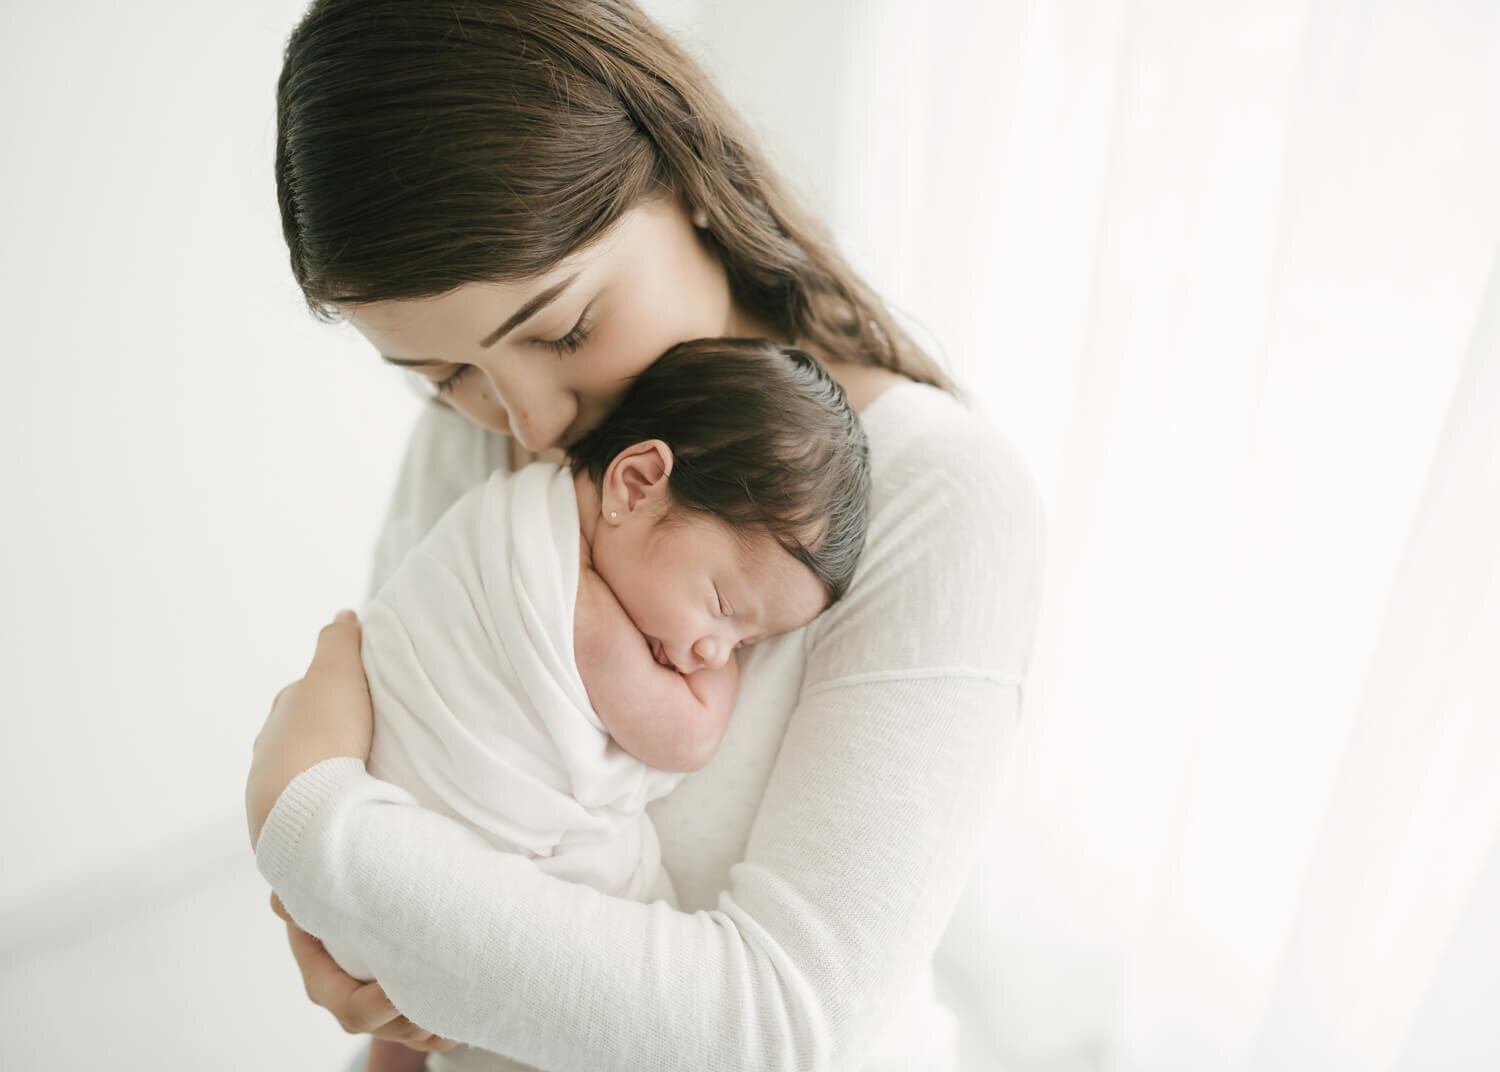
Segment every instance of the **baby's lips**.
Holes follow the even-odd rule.
[[[650,646],[653,657],[660,665],[680,673],[681,672],[672,660],[666,655],[664,644],[659,640],[655,638],[651,638]]]

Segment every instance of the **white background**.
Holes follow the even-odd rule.
[[[0,849],[0,918],[12,920],[99,871],[238,813],[250,743],[275,691],[296,672],[323,617],[362,598],[366,559],[416,398],[344,330],[319,327],[306,315],[286,264],[271,173],[278,52],[301,4],[163,1],[135,4],[5,5],[3,17],[3,282],[6,382],[0,397],[3,610],[4,749],[0,749],[0,808],[6,817]]]
[[[646,5],[702,58],[860,268],[937,348],[1035,469],[1054,522],[1037,658],[994,846],[950,942],[1017,1070],[1410,1069],[1495,1066],[1500,1040],[1488,1022],[1500,996],[1500,791],[1491,775],[1500,634],[1500,275],[1500,7],[1475,0],[819,0],[662,0]],[[300,671],[320,623],[363,598],[369,554],[417,398],[351,331],[311,320],[286,268],[271,171],[274,78],[302,0],[152,0],[117,6],[94,1],[0,9],[0,296],[7,374],[0,395],[0,674],[0,1067],[290,1067],[329,1068],[347,1042],[302,998],[243,834],[241,796],[250,743],[276,690]]]
[[[323,326],[308,315],[288,269],[273,186],[274,90],[283,42],[305,5],[299,0],[158,0],[126,5],[6,5],[0,15],[3,170],[0,224],[7,380],[0,394],[0,500],[9,519],[0,530],[0,665],[5,683],[0,761],[0,858],[25,864],[0,869],[0,919],[20,920],[100,873],[239,815],[249,746],[276,690],[301,671],[318,628],[338,609],[363,600],[369,556],[419,395],[346,326]],[[832,200],[833,117],[841,68],[818,23],[842,17],[837,5],[742,5],[706,13],[680,1],[650,7],[672,28],[695,35],[695,48],[770,138],[794,185],[820,205]],[[776,64],[715,59],[709,39],[734,41],[733,56],[778,55]],[[799,33],[782,38],[794,12]]]

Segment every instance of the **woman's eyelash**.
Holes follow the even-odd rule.
[[[587,307],[573,328],[563,337],[552,340],[536,340],[542,345],[554,350],[560,354],[570,354],[576,352],[587,339],[592,328],[592,324],[587,322],[588,312]]]
[[[460,365],[455,372],[440,381],[436,381],[433,386],[439,396],[443,396],[451,393],[470,369],[470,365]]]
[[[593,326],[588,321],[588,311],[587,307],[573,328],[563,337],[553,340],[536,340],[539,344],[556,351],[559,355],[575,353],[588,338]],[[442,380],[433,382],[433,386],[438,396],[444,396],[452,393],[472,367],[468,365],[460,365],[454,372]]]

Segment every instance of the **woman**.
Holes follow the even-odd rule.
[[[279,88],[277,182],[294,273],[315,311],[348,319],[391,364],[418,370],[441,398],[418,423],[377,557],[377,583],[453,499],[515,453],[565,446],[610,410],[626,383],[672,344],[705,335],[763,336],[798,345],[825,363],[862,415],[871,447],[874,488],[867,550],[846,599],[801,632],[764,642],[745,654],[739,702],[719,754],[652,810],[682,910],[624,902],[546,876],[524,858],[496,853],[365,773],[371,718],[352,621],[325,628],[309,675],[280,694],[257,744],[246,800],[259,863],[293,920],[312,934],[357,934],[378,985],[363,987],[337,970],[308,933],[289,928],[309,993],[347,1027],[429,1050],[471,1045],[429,1060],[429,1068],[513,1068],[488,1050],[541,1069],[952,1068],[952,1018],[932,994],[932,956],[977,851],[1020,700],[1040,570],[1040,510],[1024,467],[952,394],[944,376],[785,195],[703,73],[628,0],[532,0],[458,5],[334,0],[315,4],[291,37]]]

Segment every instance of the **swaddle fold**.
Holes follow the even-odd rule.
[[[647,802],[668,793],[682,776],[650,768],[615,745],[592,708],[574,658],[573,633],[580,553],[578,506],[570,470],[540,462],[513,473],[499,471],[459,500],[408,556],[363,612],[362,655],[376,715],[369,772],[408,790],[424,806],[464,821],[499,850],[525,853],[556,876],[634,899],[672,898],[654,829],[643,811]]]

